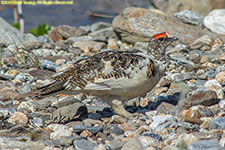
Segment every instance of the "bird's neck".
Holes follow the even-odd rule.
[[[148,54],[151,58],[159,63],[163,63],[162,64],[166,65],[167,62],[167,58],[164,50],[164,53],[158,53],[163,50],[158,49],[150,48],[147,50],[147,51],[147,56]]]

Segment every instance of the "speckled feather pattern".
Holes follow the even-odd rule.
[[[147,67],[146,71],[146,77],[149,78],[156,75],[157,71],[154,61],[150,58],[136,53],[131,51],[120,51],[113,50],[109,51],[105,51],[78,61],[74,63],[72,67],[61,73],[53,78],[53,82],[45,87],[41,87],[40,93],[41,95],[50,93],[64,88],[68,90],[73,89],[78,86],[80,89],[84,89],[88,83],[95,83],[96,80],[101,79],[107,79],[111,78],[115,79],[124,78],[130,79],[134,78],[133,72],[137,73],[145,67]]]
[[[163,76],[165,69],[165,52],[167,47],[174,41],[179,40],[175,37],[169,37],[167,32],[163,32],[158,34],[153,35],[150,39],[147,51],[138,51],[134,50],[130,51],[108,50],[79,60],[76,62],[69,68],[63,72],[59,73],[52,78],[53,79],[51,83],[32,92],[23,94],[18,97],[22,98],[28,96],[33,96],[53,94],[54,95],[58,93],[73,95],[81,93],[96,96],[100,98],[110,104],[112,100],[117,99],[122,101],[126,101],[133,98],[144,95],[146,93],[152,90]]]

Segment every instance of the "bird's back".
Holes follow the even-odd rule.
[[[73,64],[73,66],[69,68],[65,71],[55,76],[52,83],[40,89],[39,90],[40,95],[43,95],[60,90],[68,91],[72,94],[83,93],[96,96],[103,97],[111,97],[118,98],[122,100],[127,100],[136,97],[141,96],[152,89],[158,82],[163,74],[155,62],[149,57],[140,53],[129,51],[122,51],[111,50],[99,53],[93,56],[82,59]]]

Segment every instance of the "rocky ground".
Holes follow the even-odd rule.
[[[75,27],[63,26],[53,27],[48,34],[37,38],[28,34],[23,34],[13,28],[0,17],[1,26],[0,49],[1,62],[0,77],[0,149],[40,149],[50,150],[54,149],[99,150],[157,150],[161,149],[166,150],[222,150],[225,146],[225,52],[224,40],[225,36],[224,9],[212,11],[208,16],[203,17],[190,11],[184,11],[168,16],[158,11],[139,8],[127,8],[118,16],[114,20],[112,24],[101,22],[86,26]],[[151,35],[167,30],[170,34],[178,37],[180,41],[168,48],[167,52],[169,59],[166,75],[154,89],[143,98],[137,98],[126,103],[126,109],[133,114],[133,118],[128,119],[114,114],[109,106],[94,97],[81,94],[73,96],[57,95],[57,97],[33,98],[26,98],[20,101],[11,98],[17,94],[30,91],[49,83],[53,74],[62,71],[81,58],[87,55],[92,55],[105,49],[134,50],[132,49],[146,50],[147,42]]]

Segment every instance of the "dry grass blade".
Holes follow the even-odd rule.
[[[115,11],[116,13],[120,13],[120,10],[109,0],[105,0]]]
[[[107,18],[114,18],[115,16],[108,15],[97,13],[96,13],[89,11],[83,11],[79,9],[74,9],[75,11],[85,14],[89,16],[93,16]]]
[[[11,52],[15,54],[14,55],[18,54],[19,55],[18,59],[23,63],[21,64],[26,64],[27,62],[27,57],[33,65],[34,67],[38,67],[40,62],[39,61],[36,57],[31,55],[30,53],[23,49],[20,49],[17,44],[13,38],[9,33],[8,36],[15,46],[15,48],[16,54],[15,52]],[[22,44],[22,41],[21,42]]]

